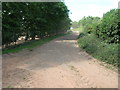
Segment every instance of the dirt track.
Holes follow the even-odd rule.
[[[43,45],[36,48],[31,51],[27,50],[24,50],[20,52],[15,54],[3,55],[3,87],[32,88],[117,88],[118,86],[118,74],[115,72],[104,67],[100,65],[98,60],[96,60],[85,52],[83,51],[77,46],[76,39],[78,35],[76,32],[72,34],[61,37]]]

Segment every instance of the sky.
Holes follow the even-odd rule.
[[[102,17],[104,13],[105,13],[111,10],[112,9],[118,8],[118,3],[120,0],[64,0],[64,1],[66,5],[70,11],[69,16],[70,17],[72,21],[79,21],[79,20],[83,18],[81,17],[88,16],[95,16]]]

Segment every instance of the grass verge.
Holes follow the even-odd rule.
[[[111,64],[117,67],[119,65],[118,58],[118,50],[119,44],[109,44],[102,41],[94,35],[90,34],[85,34],[81,33],[79,36],[78,42],[79,46],[83,49],[88,53],[99,60],[100,60],[106,63]]]
[[[2,54],[15,53],[27,48],[28,49],[31,51],[32,51],[32,49],[36,47],[44,44],[54,39],[65,35],[70,34],[69,31],[68,33],[56,35],[56,36],[49,37],[44,39],[31,41],[27,42],[14,46],[12,46],[8,48],[2,50]]]

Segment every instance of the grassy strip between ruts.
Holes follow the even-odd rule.
[[[118,58],[118,50],[119,44],[109,44],[102,41],[94,35],[90,34],[87,34],[81,33],[79,36],[78,42],[79,46],[83,49],[88,53],[99,60],[103,61],[103,62],[114,65],[114,66],[118,66],[119,65]]]
[[[14,46],[12,46],[8,48],[2,50],[2,54],[15,53],[27,48],[27,49],[31,50],[36,47],[44,44],[54,39],[65,35],[70,34],[70,32],[68,32],[68,33],[56,35],[51,37],[45,38],[40,40],[36,40],[27,42]]]

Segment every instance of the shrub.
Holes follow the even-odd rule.
[[[80,38],[86,35],[86,34],[82,32],[82,33],[79,34],[78,38]]]
[[[100,36],[98,37],[105,41],[109,43],[119,43],[119,39],[120,27],[120,19],[118,11],[120,9],[113,9],[103,15],[103,17],[100,25],[98,26],[100,26],[98,32],[97,30],[97,34]]]
[[[118,45],[120,44],[109,44],[102,41],[94,35],[92,34],[88,35],[87,35],[83,37],[79,38],[78,43],[81,48],[83,48],[83,49],[94,57],[103,61],[107,63],[112,64],[115,66],[118,66],[119,65],[118,60]]]

